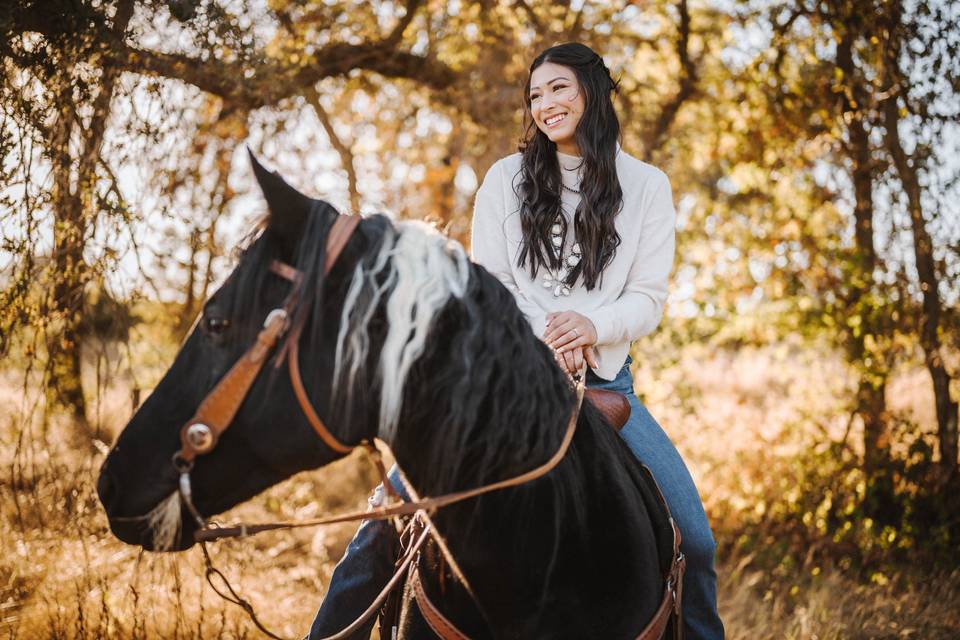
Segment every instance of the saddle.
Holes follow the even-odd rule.
[[[615,429],[619,431],[629,418],[631,411],[630,403],[624,395],[615,391],[593,388],[586,388],[584,392],[584,399],[590,401]]]

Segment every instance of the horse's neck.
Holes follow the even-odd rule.
[[[517,630],[516,637],[551,637],[550,628],[563,637],[594,637],[598,628],[607,629],[609,637],[629,637],[631,630],[638,631],[659,597],[659,564],[649,516],[631,493],[630,476],[610,454],[609,434],[598,434],[595,425],[581,425],[567,457],[551,475],[524,486],[491,494],[471,503],[449,507],[436,516],[437,525],[495,627]],[[598,447],[598,436],[609,441]]]

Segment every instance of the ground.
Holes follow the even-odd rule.
[[[838,362],[822,354],[767,349],[728,354],[690,354],[667,369],[657,367],[638,352],[637,388],[646,404],[679,445],[702,492],[720,543],[720,609],[730,638],[957,638],[960,632],[960,571],[901,566],[866,572],[824,560],[824,554],[792,554],[773,564],[758,548],[751,553],[731,540],[755,490],[744,487],[743,478],[762,477],[762,467],[793,453],[786,429],[800,420],[828,431],[844,431],[843,421],[824,421],[809,415],[812,402],[824,416],[845,390],[833,382]],[[0,634],[18,638],[261,638],[240,609],[219,599],[204,582],[200,550],[176,554],[149,554],[118,542],[110,535],[93,487],[106,447],[75,445],[70,425],[54,416],[45,423],[34,413],[33,421],[9,414],[0,421],[0,539],[5,541],[0,560]],[[270,533],[247,539],[213,543],[214,560],[255,608],[266,625],[284,637],[303,637],[354,528],[349,523],[319,530]],[[323,470],[302,474],[222,517],[223,521],[306,517],[362,507],[376,474],[359,452]],[[116,418],[99,422],[108,443],[129,414],[129,390],[121,383],[102,392],[102,413]],[[906,406],[927,407],[922,373],[907,371],[897,378],[894,399]],[[0,402],[7,407],[23,407],[25,395],[15,374],[7,374],[0,390]]]

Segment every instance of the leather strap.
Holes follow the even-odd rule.
[[[183,425],[180,431],[181,448],[174,456],[175,464],[180,468],[189,468],[196,456],[208,453],[214,449],[221,435],[228,429],[268,356],[280,337],[287,329],[302,275],[299,271],[278,261],[273,261],[269,267],[272,271],[294,283],[294,288],[282,307],[270,312],[254,344],[232,367],[200,404],[194,416]],[[358,215],[341,215],[336,218],[328,235],[324,274],[329,272],[362,218]],[[338,444],[337,451],[344,452],[351,450],[337,443],[314,412],[315,421],[310,422],[321,436],[326,433],[325,442]],[[303,394],[303,399],[298,398],[302,407],[310,406],[300,382],[299,392]],[[292,353],[296,355],[296,341],[292,346]],[[290,370],[296,369],[299,382],[298,366]]]
[[[681,533],[671,515],[670,522],[673,533],[673,554],[661,602],[653,616],[635,640],[661,640],[672,620],[674,624],[674,638],[679,639],[683,636],[681,615],[682,605],[682,585],[685,568],[685,558],[680,550]],[[470,640],[467,636],[449,620],[429,598],[423,586],[417,561],[410,568],[413,591],[422,615],[429,626],[441,640]],[[670,513],[661,491],[654,478],[653,480],[659,500]]]
[[[417,556],[420,549],[429,536],[431,531],[430,527],[425,527],[408,550],[398,568],[392,577],[373,601],[363,613],[348,626],[335,634],[320,640],[341,640],[349,638],[355,633],[374,615],[378,612],[388,596],[398,585],[400,580],[410,569],[411,565],[415,566],[414,560]]]
[[[299,351],[298,346],[301,328],[297,326],[293,331],[288,343],[288,368],[294,392],[302,410],[314,430],[327,446],[336,452],[346,455],[352,451],[354,447],[341,443],[330,431],[314,409],[303,385],[299,365]],[[359,215],[350,215],[337,218],[328,236],[328,243],[324,266],[324,275],[328,274],[340,253],[348,241],[361,218]]]
[[[674,555],[668,575],[663,597],[657,610],[645,629],[637,636],[636,640],[661,640],[672,618],[676,629],[683,623],[680,619],[681,605],[682,581],[685,569],[685,558],[679,551],[680,532],[671,517],[671,522],[674,532]]]
[[[362,219],[361,215],[355,214],[349,215],[341,215],[337,217],[330,232],[329,231],[327,242],[327,251],[324,266],[324,275],[329,274],[339,255],[349,240],[356,227]]]
[[[270,271],[294,284],[299,284],[302,279],[302,273],[290,265],[275,259],[270,263]]]
[[[350,453],[354,447],[342,444],[328,429],[313,407],[308,397],[302,382],[299,365],[299,351],[298,347],[299,337],[299,330],[296,330],[290,339],[287,357],[289,374],[294,392],[302,411],[317,434],[327,446],[336,452],[346,455]]]
[[[255,343],[232,367],[200,404],[194,416],[184,424],[180,431],[181,448],[177,455],[183,462],[189,464],[198,455],[207,453],[213,449],[222,434],[230,425],[267,357],[279,337],[286,330],[287,314],[285,308],[272,311],[258,335]],[[191,430],[193,426],[207,427],[207,431],[191,437]]]
[[[416,561],[410,569],[413,592],[419,608],[426,622],[438,637],[444,640],[471,640],[462,632],[447,618],[443,615],[426,594],[419,573],[418,563]]]

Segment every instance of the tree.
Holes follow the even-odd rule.
[[[955,88],[960,86],[960,73],[955,64],[958,40],[958,17],[949,15],[947,7],[934,3],[922,3],[912,15],[906,15],[900,1],[885,4],[880,21],[884,38],[881,81],[882,95],[878,107],[881,112],[885,145],[906,199],[906,208],[909,214],[914,259],[922,302],[917,325],[920,344],[933,385],[940,451],[940,459],[944,479],[956,477],[958,460],[958,402],[950,396],[951,377],[946,365],[944,341],[941,336],[944,313],[941,290],[943,264],[938,270],[934,241],[927,228],[924,200],[925,183],[930,185],[931,162],[937,161],[937,150],[921,138],[917,129],[933,131],[932,140],[942,140],[944,124],[960,122],[960,109],[944,113],[933,111],[940,98],[954,97],[945,104],[956,104]],[[947,97],[937,84],[915,87],[909,71],[925,63],[946,79]],[[915,140],[913,153],[906,151],[900,131],[905,128]]]
[[[891,480],[889,414],[886,404],[886,384],[893,366],[911,356],[905,336],[918,338],[934,382],[943,466],[956,467],[954,405],[944,350],[943,293],[950,290],[942,275],[957,265],[934,258],[949,245],[949,230],[938,238],[928,232],[923,202],[943,201],[946,191],[931,194],[932,179],[925,199],[919,176],[941,165],[947,152],[919,143],[910,157],[904,151],[898,130],[903,129],[902,115],[911,114],[911,138],[925,139],[936,125],[957,116],[931,115],[925,105],[956,102],[956,80],[927,86],[909,71],[921,60],[931,60],[941,74],[950,66],[947,57],[956,51],[956,17],[934,3],[905,3],[792,0],[756,8],[742,2],[741,29],[756,29],[759,21],[771,39],[750,62],[739,89],[746,100],[729,120],[746,113],[750,119],[745,132],[759,140],[741,142],[729,173],[738,174],[745,165],[776,175],[809,175],[807,180],[776,187],[746,180],[747,189],[718,188],[710,196],[730,203],[730,210],[766,212],[750,218],[761,239],[778,239],[780,269],[758,269],[769,291],[792,292],[798,318],[823,317],[822,329],[845,353],[858,380],[854,410],[863,427],[863,463],[879,513],[890,507]],[[897,254],[899,202],[884,201],[881,194],[893,184],[903,185],[911,234],[909,248],[915,259],[917,276]],[[838,228],[810,225],[825,213],[840,215]],[[796,271],[786,258],[795,242],[799,250]],[[780,207],[792,212],[792,221],[769,215]],[[791,228],[801,230],[799,237],[783,238]],[[755,86],[765,95],[762,102],[754,100]],[[758,252],[752,249],[750,260],[756,262]]]
[[[6,132],[31,135],[43,152],[34,156],[8,145],[5,149],[18,165],[17,177],[35,197],[24,202],[24,222],[10,247],[14,256],[2,327],[8,337],[17,326],[39,329],[45,337],[50,403],[68,407],[79,424],[86,414],[81,382],[81,342],[78,329],[90,283],[115,270],[126,243],[102,238],[105,225],[135,226],[137,217],[130,211],[110,160],[100,153],[110,132],[112,106],[138,104],[131,94],[148,82],[185,88],[191,100],[202,94],[202,118],[180,118],[180,135],[195,136],[176,166],[156,170],[167,188],[161,197],[172,209],[186,201],[189,211],[205,205],[208,211],[181,224],[191,251],[182,261],[184,295],[179,331],[186,329],[213,277],[214,262],[222,252],[217,225],[234,195],[228,179],[234,148],[254,127],[280,134],[309,110],[324,130],[327,144],[338,152],[350,189],[350,209],[362,207],[359,183],[364,173],[356,136],[344,135],[343,129],[365,132],[374,127],[382,143],[375,163],[386,175],[393,166],[415,167],[418,178],[401,190],[394,201],[402,214],[432,217],[465,241],[471,198],[453,187],[462,167],[478,172],[515,147],[526,66],[539,47],[578,37],[604,52],[614,68],[630,68],[631,60],[652,60],[678,70],[678,83],[665,80],[653,67],[641,78],[625,73],[621,104],[629,115],[624,140],[649,155],[658,152],[683,106],[694,100],[698,61],[690,45],[698,37],[686,0],[652,6],[668,39],[635,29],[640,10],[634,6],[465,2],[450,4],[436,0],[409,0],[401,5],[348,2],[275,1],[236,12],[214,0],[29,1],[7,8],[0,16],[1,54],[4,66],[4,103],[15,122]],[[400,144],[423,114],[450,123],[441,135],[417,135],[417,145]],[[132,114],[125,123],[133,139],[159,135],[148,121]],[[54,237],[50,266],[41,275],[36,266],[51,219]],[[45,295],[40,313],[27,314],[30,283],[41,283]],[[379,97],[377,113],[353,114],[353,99]],[[35,159],[53,169],[49,183],[30,170]],[[141,259],[137,233],[129,232],[127,242]],[[176,46],[145,46],[150,39]],[[163,106],[175,110],[184,99]],[[33,101],[18,98],[27,89]]]
[[[93,37],[84,37],[93,32],[108,37],[123,37],[132,16],[134,1],[122,0],[116,4],[111,16],[91,11],[64,12],[60,21],[42,41],[14,32],[9,21],[3,25],[4,93],[18,127],[29,129],[40,147],[43,160],[51,166],[51,178],[46,193],[52,213],[52,244],[50,257],[40,277],[50,285],[41,294],[37,318],[43,328],[47,355],[48,404],[66,408],[80,426],[86,427],[86,408],[81,379],[80,324],[82,319],[85,287],[94,279],[100,267],[89,261],[85,246],[97,229],[97,218],[104,201],[97,188],[101,144],[117,87],[119,69],[98,63],[99,45]],[[19,272],[12,296],[23,298],[30,287],[26,286],[36,275],[32,258]],[[30,163],[33,158],[21,157],[21,162]],[[32,218],[28,226],[35,227],[38,221]],[[27,216],[33,218],[37,213],[29,210]]]

